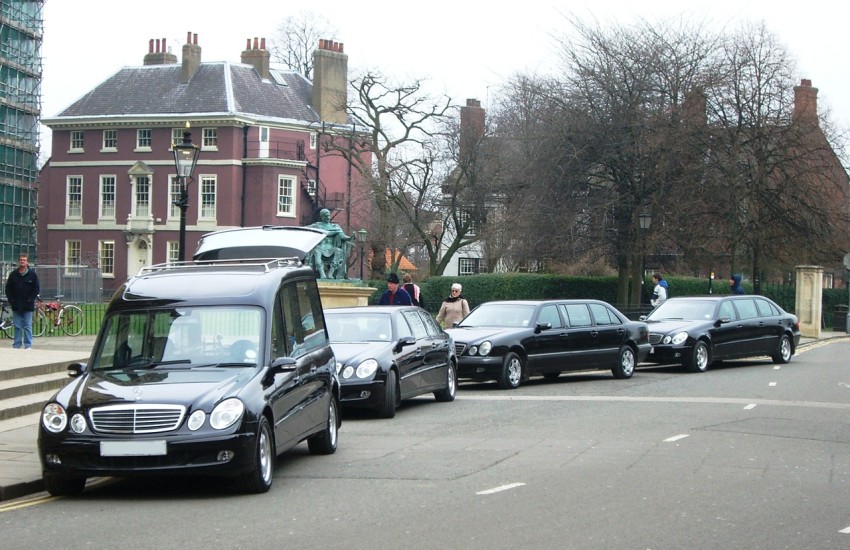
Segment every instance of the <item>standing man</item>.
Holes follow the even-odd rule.
[[[382,305],[412,305],[412,301],[410,296],[404,288],[400,288],[400,281],[396,273],[390,273],[387,279],[387,284],[388,290],[384,292],[380,299],[379,304]]]
[[[663,278],[660,273],[656,272],[652,277],[653,284],[655,285],[651,301],[651,305],[655,307],[662,304],[667,298],[667,287]]]
[[[741,284],[742,276],[739,274],[734,274],[729,278],[730,289],[732,294],[745,294],[745,291]]]
[[[13,314],[14,335],[13,348],[18,349],[31,349],[32,343],[32,324],[35,307],[35,302],[40,292],[39,280],[34,270],[29,268],[27,254],[20,254],[19,259],[18,269],[10,272],[5,289],[6,298],[10,304]]]

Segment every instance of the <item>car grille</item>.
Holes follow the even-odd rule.
[[[650,344],[656,345],[660,343],[663,337],[663,334],[659,334],[651,333],[650,332],[649,339]]]
[[[90,414],[90,420],[95,431],[104,433],[133,434],[155,433],[175,430],[180,426],[185,412],[185,407],[178,405],[115,405],[91,409]]]
[[[462,343],[455,343],[455,347],[456,355],[458,356],[462,355],[466,348],[466,344]]]

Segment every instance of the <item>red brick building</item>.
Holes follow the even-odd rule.
[[[341,156],[322,146],[325,141],[353,136],[360,130],[346,116],[347,58],[340,43],[322,40],[314,54],[314,83],[295,72],[271,69],[265,40],[249,39],[240,62],[202,62],[198,36],[189,33],[180,61],[167,48],[165,39],[151,40],[142,66],[124,67],[54,117],[42,121],[52,129],[52,155],[39,176],[38,251],[39,264],[98,266],[102,272],[104,291],[113,290],[143,266],[178,259],[180,208],[174,204],[180,193],[171,145],[182,141],[187,122],[193,143],[200,146],[199,160],[189,187],[186,217],[186,258],[190,258],[201,235],[218,229],[262,225],[306,225],[315,221],[318,210],[328,208],[347,234],[365,225],[366,218],[351,212],[352,196],[359,193],[358,175]]]

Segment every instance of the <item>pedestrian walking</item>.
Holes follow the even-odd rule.
[[[734,274],[729,278],[730,289],[732,294],[745,294],[745,291],[741,284],[742,276],[739,274]]]
[[[28,254],[19,254],[18,268],[10,273],[5,288],[6,299],[9,303],[13,313],[14,337],[12,347],[16,349],[31,349],[33,337],[32,330],[32,324],[36,300],[40,292],[39,280],[34,270],[29,267]]]
[[[441,324],[444,328],[450,328],[469,314],[470,310],[468,302],[462,295],[462,285],[458,283],[454,283],[451,287],[450,296],[443,301],[440,309],[436,318],[437,322]]]
[[[410,295],[404,289],[400,287],[400,282],[396,273],[390,273],[387,279],[387,285],[388,289],[383,293],[379,301],[379,305],[412,305],[412,301]]]
[[[403,283],[402,287],[411,297],[413,305],[415,305],[424,308],[424,299],[420,287],[413,282],[411,274],[405,274],[402,279]]]

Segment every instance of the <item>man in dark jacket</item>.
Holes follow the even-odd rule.
[[[35,302],[40,292],[39,280],[34,270],[29,268],[27,255],[22,253],[19,257],[18,269],[10,272],[5,288],[6,298],[10,304],[13,314],[14,334],[13,349],[31,349],[32,343],[32,324],[35,307]]]
[[[388,290],[383,293],[379,301],[379,305],[412,305],[412,301],[410,296],[404,289],[400,287],[400,281],[396,273],[390,273],[387,279],[387,284]]]
[[[742,276],[739,274],[734,274],[730,277],[729,282],[732,295],[733,294],[745,294],[745,289],[741,286],[741,282]]]

